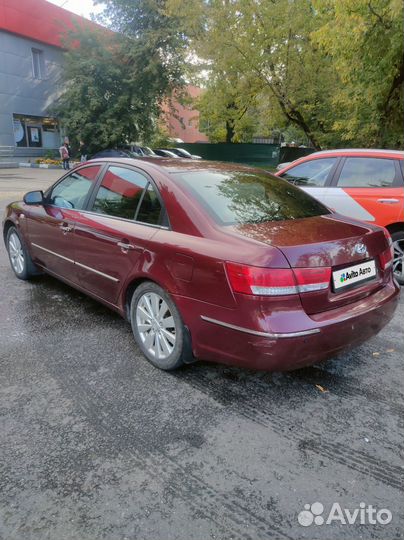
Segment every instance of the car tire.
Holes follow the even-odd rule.
[[[192,350],[188,331],[184,324],[176,306],[168,293],[155,283],[148,281],[139,285],[135,290],[131,299],[130,312],[130,319],[133,333],[137,343],[147,360],[155,366],[163,370],[174,370],[192,361]]]
[[[25,246],[21,236],[15,227],[11,226],[7,232],[6,241],[6,245],[11,266],[17,278],[23,280],[27,280],[41,273],[40,272],[33,262],[29,253]]]
[[[391,235],[393,241],[394,253],[393,270],[395,278],[401,286],[404,286],[404,231],[397,231]]]

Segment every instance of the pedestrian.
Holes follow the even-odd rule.
[[[80,140],[79,150],[80,156],[80,161],[83,162],[87,161],[87,153],[88,155],[87,147],[84,141],[82,140]]]
[[[72,150],[70,144],[69,138],[66,136],[64,139],[64,144],[65,144],[69,154],[69,159],[72,155]]]
[[[70,168],[70,162],[69,164],[70,156],[69,147],[68,142],[65,141],[63,145],[59,148],[60,157],[61,157],[63,164],[63,169],[65,170],[69,170]]]

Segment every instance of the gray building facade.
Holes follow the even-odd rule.
[[[57,120],[52,117],[52,107],[61,90],[60,83],[60,78],[63,62],[63,50],[59,48],[32,40],[9,32],[0,30],[0,157],[4,159],[21,160],[45,155],[51,152],[56,153],[61,143],[60,129]]]
[[[59,123],[53,112],[56,100],[62,91],[61,76],[63,65],[64,43],[69,31],[76,31],[78,27],[85,31],[98,31],[101,27],[60,7],[45,0],[0,0],[0,161],[34,161],[37,157],[49,154],[57,155],[57,151],[61,144],[62,136]]]

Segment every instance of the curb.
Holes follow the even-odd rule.
[[[61,166],[45,164],[34,164],[26,162],[20,162],[22,163],[18,163],[18,166],[22,168],[35,168],[52,169],[56,169],[61,170],[62,168]]]
[[[16,167],[27,168],[37,168],[48,169],[63,170],[62,166],[46,164],[35,164],[27,162],[22,162],[14,164]],[[76,166],[80,164],[80,162],[70,162],[71,169],[75,168]]]

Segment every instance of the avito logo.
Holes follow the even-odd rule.
[[[313,524],[319,526],[324,524],[328,525],[337,522],[344,525],[352,525],[356,523],[365,524],[377,524],[386,525],[392,521],[392,515],[391,511],[385,508],[379,509],[375,508],[371,505],[367,505],[363,502],[360,503],[358,508],[351,509],[347,508],[342,508],[339,503],[333,503],[330,510],[326,516],[323,515],[324,511],[324,505],[320,502],[316,502],[312,504],[304,504],[304,510],[298,514],[298,520],[299,524],[306,527]]]
[[[357,271],[353,270],[349,271],[351,272],[345,272],[341,275],[340,279],[341,283],[342,283],[351,279],[355,278],[359,276],[359,274]]]

